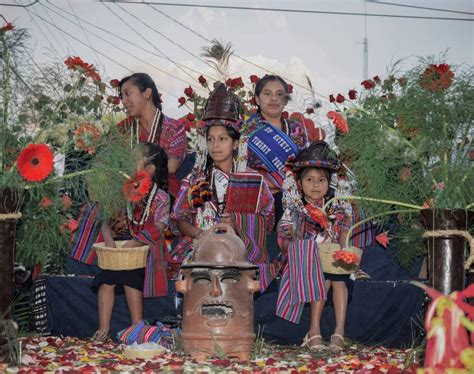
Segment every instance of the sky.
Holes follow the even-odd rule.
[[[368,38],[368,78],[375,75],[386,76],[388,70],[397,60],[403,60],[397,69],[402,71],[414,65],[420,57],[433,56],[437,58],[445,51],[448,63],[467,69],[474,65],[474,0],[403,0],[380,3],[357,0],[336,0],[328,1],[306,0],[204,0],[160,1],[171,5],[130,4],[81,0],[4,0],[0,0],[0,12],[6,20],[29,30],[31,37],[32,58],[40,65],[52,61],[60,61],[70,55],[77,56],[97,66],[104,79],[121,78],[133,72],[145,71],[152,76],[163,95],[163,112],[175,117],[186,114],[187,110],[178,107],[177,100],[189,84],[199,88],[197,79],[200,74],[215,76],[214,72],[199,55],[212,38],[232,43],[234,54],[230,63],[230,77],[241,76],[246,82],[251,74],[262,75],[268,72],[280,74],[295,86],[294,106],[302,105],[307,92],[306,75],[310,77],[318,97],[325,103],[329,94],[346,93],[351,88],[359,89],[363,77],[363,38]],[[262,10],[224,9],[208,7],[176,6],[190,4],[271,8],[362,14],[353,15]],[[446,10],[444,11],[421,9],[415,7],[426,7]],[[13,7],[5,5],[25,5],[35,3],[28,7]],[[396,15],[405,17],[385,17],[380,15]],[[379,16],[364,16],[365,13]]]

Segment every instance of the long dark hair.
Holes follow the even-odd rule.
[[[160,95],[154,82],[152,78],[148,74],[144,73],[135,73],[131,75],[125,77],[119,82],[119,86],[118,88],[120,97],[122,100],[122,95],[121,91],[124,83],[130,80],[134,86],[138,88],[140,92],[144,93],[146,89],[150,88],[152,92],[152,102],[158,110],[162,111],[161,100]],[[157,134],[158,137],[155,143],[159,143],[161,135],[163,123],[163,115],[161,115],[158,125]]]
[[[205,134],[207,142],[207,138],[208,134],[210,128],[214,126],[223,126],[225,129],[228,136],[233,140],[239,140],[241,135],[239,131],[238,131],[234,128],[230,126],[221,125],[219,124],[215,124],[217,125],[212,125],[206,128]],[[208,176],[210,175],[210,171],[213,165],[213,161],[210,155],[208,153],[207,157],[205,169]]]
[[[268,82],[275,81],[281,83],[284,89],[286,96],[287,100],[291,99],[289,91],[288,85],[280,76],[276,75],[265,75],[258,81],[255,87],[254,94],[254,98],[258,97],[261,93],[264,87]],[[258,107],[257,111],[260,112],[260,106],[257,105]]]
[[[150,88],[152,92],[152,101],[155,106],[161,111],[162,109],[160,95],[158,91],[155,83],[149,75],[145,73],[136,73],[125,77],[120,80],[118,89],[121,100],[122,98],[121,90],[124,83],[130,80],[139,90],[142,94],[146,89]]]
[[[167,192],[168,186],[168,158],[164,150],[158,145],[154,143],[148,142],[141,142],[142,151],[143,155],[147,159],[146,163],[155,165],[155,171],[152,177],[153,182],[156,183],[159,188]]]

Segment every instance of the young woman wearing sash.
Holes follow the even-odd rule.
[[[119,90],[122,103],[129,117],[118,124],[121,131],[125,133],[129,133],[132,142],[149,142],[159,144],[166,152],[168,159],[168,186],[169,192],[176,196],[180,183],[175,174],[184,158],[186,153],[186,136],[184,126],[177,121],[164,115],[162,111],[160,96],[153,80],[148,74],[142,73],[136,73],[122,79],[119,84]]]
[[[237,234],[246,244],[248,260],[259,266],[261,289],[263,291],[276,274],[271,271],[266,250],[266,231],[273,227],[273,197],[263,177],[246,166],[245,139],[241,139],[239,129],[242,124],[240,117],[241,109],[238,97],[226,88],[225,84],[218,84],[208,99],[203,119],[206,123],[198,142],[196,163],[193,171],[183,181],[173,209],[173,217],[183,237],[175,249],[175,256],[182,258],[191,253],[193,240],[205,234],[213,225],[222,222],[232,225]]]
[[[266,75],[260,79],[255,88],[255,99],[259,110],[246,121],[245,132],[248,136],[248,165],[263,175],[269,186],[275,199],[275,218],[277,223],[283,213],[282,202],[282,188],[285,177],[284,170],[285,163],[289,157],[295,156],[309,144],[303,124],[283,117],[283,111],[290,98],[289,86],[281,77],[274,75]]]

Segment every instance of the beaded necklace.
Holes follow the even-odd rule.
[[[144,225],[148,218],[149,217],[153,201],[158,188],[157,184],[155,183],[154,183],[151,191],[148,197],[146,205],[142,215],[139,221],[135,221],[133,214],[134,209],[132,209],[132,204],[127,204],[127,216],[130,223],[130,225],[132,228],[134,224],[138,226],[137,231],[133,230],[134,232],[138,232]]]
[[[161,117],[161,112],[157,107],[155,113],[152,123],[152,124],[147,141],[148,142],[153,142],[155,138],[157,133],[161,133],[161,129],[159,129],[159,125]],[[136,144],[140,143],[139,142],[139,133],[140,123],[138,118],[136,118],[133,123],[131,127],[130,142],[131,140],[131,148],[133,147],[133,143],[132,145],[134,135],[133,132],[135,128],[135,134]]]

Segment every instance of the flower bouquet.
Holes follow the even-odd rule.
[[[346,197],[359,201],[376,219],[391,215],[397,215],[401,224],[399,257],[407,264],[425,251],[420,241],[423,228],[419,223],[421,211],[425,228],[430,232],[424,234],[433,237],[437,235],[457,241],[460,234],[467,238],[469,221],[472,216],[474,189],[474,169],[472,163],[474,124],[474,113],[471,108],[474,101],[474,74],[472,69],[457,70],[445,63],[437,64],[431,60],[420,60],[419,64],[402,75],[391,74],[385,79],[376,76],[361,83],[364,89],[358,94],[354,89],[349,94],[351,101],[339,94],[334,101],[340,112],[344,112],[348,119],[348,128],[337,140],[343,158],[355,175],[357,182],[357,196]],[[448,210],[448,221],[460,219],[461,229],[465,234],[448,230],[457,230],[450,223],[439,223],[444,210]],[[461,261],[465,251],[461,248]]]
[[[61,264],[71,232],[77,228],[77,223],[73,218],[73,211],[87,196],[84,180],[85,175],[100,174],[101,170],[89,166],[90,157],[106,142],[102,135],[108,132],[108,124],[113,121],[110,116],[120,110],[112,101],[104,99],[107,88],[94,66],[77,57],[69,57],[61,64],[50,64],[39,67],[26,63],[29,52],[25,43],[29,37],[27,31],[10,25],[0,28],[1,106],[0,141],[0,244],[0,264],[3,270],[1,285],[11,284],[13,263],[14,258],[30,268],[38,264]],[[2,287],[8,293],[0,296],[2,306],[10,304],[12,288]],[[15,241],[18,252],[14,255],[13,248]]]

